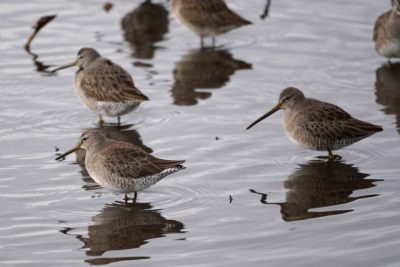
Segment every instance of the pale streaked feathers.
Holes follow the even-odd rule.
[[[186,161],[182,160],[167,160],[156,158],[135,145],[106,138],[100,131],[94,130],[87,130],[82,133],[79,146],[65,153],[56,159],[62,158],[80,148],[86,150],[85,166],[90,176],[99,184],[109,190],[122,193],[138,192],[152,185],[160,180],[167,175],[185,168],[181,165]]]
[[[389,58],[395,58],[400,57],[400,9],[398,0],[394,0],[392,9],[384,13],[377,19],[374,27],[373,36],[373,40],[375,43],[375,48],[378,53],[382,56]]]
[[[143,94],[135,85],[132,78],[129,73],[120,66],[114,63],[110,60],[101,56],[97,51],[91,48],[83,48],[79,50],[77,60],[73,63],[58,68],[52,71],[54,72],[61,69],[77,65],[79,68],[75,75],[75,91],[84,105],[94,112],[112,117],[124,115],[137,107],[140,102],[148,100],[148,97]]]
[[[351,115],[336,105],[305,97],[303,93],[297,88],[290,87],[285,89],[281,92],[277,106],[250,125],[248,129],[280,109],[284,109],[283,126],[286,134],[292,141],[305,147],[312,150],[329,151],[331,158],[331,150],[336,150],[352,144],[377,132],[382,131],[382,127],[365,122],[352,117]]]
[[[218,35],[234,29],[251,23],[234,12],[227,6],[223,0],[171,0],[170,3],[172,13],[177,20],[189,29],[201,37],[215,37]]]

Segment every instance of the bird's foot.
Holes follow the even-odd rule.
[[[338,161],[342,159],[343,158],[339,155],[337,155],[331,154],[333,155],[323,156],[318,156],[315,158],[319,159],[331,161],[338,160]]]

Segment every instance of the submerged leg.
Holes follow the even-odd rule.
[[[328,157],[328,161],[337,160],[341,160],[342,158],[342,157],[338,155],[334,155],[330,149],[328,149],[329,156]]]
[[[104,122],[102,118],[102,116],[100,112],[99,115],[99,119],[98,123],[100,127],[102,127]]]
[[[134,197],[132,201],[134,202],[132,203],[136,203],[137,197],[137,193],[136,190],[134,193]]]
[[[216,37],[214,36],[212,36],[212,48],[215,48],[216,42]]]
[[[200,47],[203,48],[204,48],[204,40],[203,36],[200,36]]]
[[[328,149],[328,154],[329,152],[328,157],[328,161],[330,161],[334,160],[335,157],[331,150],[332,149]]]
[[[120,116],[117,117],[118,126],[120,126]]]
[[[127,203],[129,199],[127,194],[126,192],[123,199],[126,205],[126,203]]]

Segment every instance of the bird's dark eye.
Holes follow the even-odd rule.
[[[83,138],[80,140],[85,141],[89,138],[87,137],[81,137]]]
[[[79,59],[83,59],[83,56],[79,56]]]
[[[290,96],[285,98],[284,97],[283,102],[288,102],[291,97]]]

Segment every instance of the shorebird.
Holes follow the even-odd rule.
[[[375,133],[383,130],[381,126],[376,125],[353,118],[351,115],[336,105],[305,97],[303,93],[297,88],[288,87],[280,93],[278,104],[269,111],[247,127],[249,129],[278,110],[283,109],[284,111],[283,123],[284,131],[291,141],[308,149],[322,151],[329,151],[328,159],[332,160],[336,158],[332,151],[348,146]]]
[[[134,192],[134,196],[133,200],[135,201],[137,197],[137,192],[146,189],[168,175],[184,168],[183,164],[185,160],[167,160],[154,157],[137,146],[127,143],[106,138],[100,131],[94,130],[87,130],[82,133],[80,140],[77,146],[61,155],[56,158],[56,160],[62,160],[69,154],[74,152],[80,148],[86,151],[85,165],[89,174],[94,181],[108,190],[125,194],[124,201],[128,201],[128,193]]]
[[[95,49],[89,48],[80,48],[77,59],[72,63],[60,67],[53,70],[53,73],[69,67],[78,66],[79,68],[75,75],[75,91],[84,105],[94,112],[99,113],[99,124],[103,124],[102,114],[112,117],[118,117],[118,124],[120,120],[120,116],[125,114],[133,110],[138,106],[140,102],[149,100],[134,84],[133,80],[129,73],[120,66],[114,63],[110,60],[101,56]]]
[[[377,53],[384,57],[390,58],[396,58],[400,57],[400,0],[392,0],[393,5],[392,9],[384,13],[376,20],[374,29],[373,34],[373,39]]]
[[[170,2],[171,12],[178,21],[200,37],[201,47],[204,45],[203,37],[212,37],[212,43],[215,47],[215,37],[218,35],[251,23],[234,12],[230,9],[223,0],[171,0]]]

